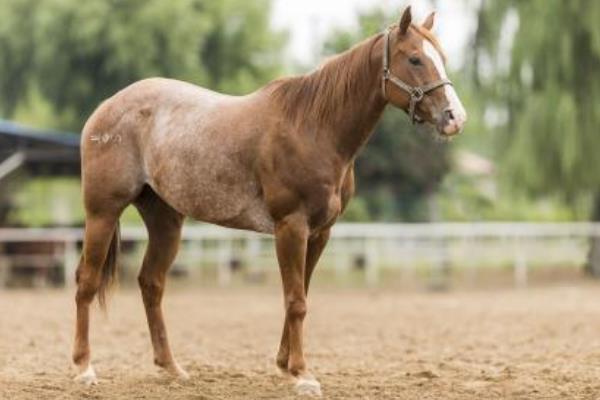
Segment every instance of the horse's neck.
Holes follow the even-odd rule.
[[[281,80],[271,86],[269,91],[273,105],[279,109],[291,125],[309,135],[316,134],[328,141],[340,157],[347,160],[352,160],[368,139],[381,115],[386,104],[381,91],[383,42],[380,35],[366,40],[348,51],[334,58],[322,67],[309,75]]]
[[[329,131],[330,140],[335,147],[339,155],[347,159],[353,159],[369,139],[384,110],[386,103],[378,90],[378,83],[373,83],[371,88],[357,88],[355,101],[351,106],[346,108],[340,107],[339,111],[341,118],[337,119],[338,123],[334,128]]]
[[[350,69],[347,74],[341,74],[340,79],[345,79],[344,85],[347,89],[344,101],[332,96],[329,101],[333,102],[330,124],[328,126],[327,133],[331,142],[340,156],[348,160],[353,159],[368,140],[372,133],[384,110],[386,103],[381,91],[381,84],[382,62],[378,46],[382,46],[382,41],[375,37],[361,46],[368,46],[369,52],[362,52],[362,56],[369,57],[368,63],[354,65],[354,70]],[[369,69],[368,74],[361,70],[365,65]]]

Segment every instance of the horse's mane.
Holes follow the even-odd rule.
[[[331,121],[331,117],[335,117],[334,113],[340,109],[340,105],[347,105],[351,102],[360,103],[360,93],[357,93],[357,88],[366,88],[372,82],[375,72],[371,63],[371,54],[376,41],[383,35],[379,34],[366,39],[348,50],[332,57],[317,69],[307,75],[285,78],[275,81],[270,85],[273,89],[271,95],[274,100],[282,109],[285,115],[292,121],[297,121],[310,116],[311,120],[321,123]]]
[[[268,87],[272,88],[271,96],[290,120],[297,121],[308,118],[322,124],[328,122],[337,123],[334,119],[340,106],[345,107],[360,103],[366,93],[360,93],[361,88],[368,88],[377,72],[373,70],[371,54],[376,43],[384,35],[380,33],[361,42],[344,52],[332,57],[313,72],[306,75],[280,79],[271,83]],[[437,38],[428,30],[418,25],[412,25],[411,28],[419,35],[430,42],[440,53],[445,63],[446,57]]]

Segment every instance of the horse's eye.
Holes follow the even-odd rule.
[[[417,57],[413,56],[409,58],[409,62],[413,65],[415,66],[419,66],[422,65],[421,60]]]

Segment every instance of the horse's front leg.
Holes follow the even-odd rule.
[[[312,274],[329,239],[330,235],[330,228],[326,228],[308,239],[305,265],[304,280],[304,286],[305,294],[307,297]],[[282,372],[288,372],[289,346],[289,330],[287,320],[284,322],[279,350],[276,359],[277,365]]]
[[[303,321],[307,311],[305,288],[305,266],[309,231],[306,216],[301,213],[295,213],[285,217],[277,223],[275,228],[276,250],[281,273],[284,293],[286,320],[288,328],[289,355],[287,369],[296,380],[296,388],[298,393],[320,395],[320,383],[308,372],[303,352]]]

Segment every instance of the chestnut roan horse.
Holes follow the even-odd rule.
[[[184,217],[228,227],[274,234],[284,293],[285,319],[276,364],[293,379],[300,393],[320,394],[320,384],[309,372],[303,353],[303,321],[307,312],[306,298],[312,272],[328,240],[331,227],[345,208],[354,191],[354,159],[369,138],[387,103],[407,111],[413,120],[433,124],[441,136],[448,137],[460,132],[466,120],[466,113],[446,75],[443,54],[431,30],[434,20],[433,13],[420,25],[413,24],[410,8],[406,8],[399,23],[335,57],[310,74],[277,80],[249,95],[238,97],[228,96],[179,81],[155,78],[134,83],[101,104],[85,124],[82,136],[82,175],[86,222],[83,253],[77,272],[77,317],[73,359],[79,370],[76,380],[88,384],[96,383],[96,375],[90,362],[89,327],[90,304],[97,293],[103,305],[105,292],[113,279],[118,248],[118,219],[129,203],[137,207],[149,232],[149,241],[139,278],[156,364],[175,376],[187,377],[186,373],[176,362],[170,349],[161,307],[166,274],[177,252]]]

